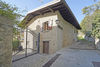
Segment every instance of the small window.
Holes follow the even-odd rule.
[[[50,30],[52,29],[52,26],[49,26],[48,20],[47,22],[44,22],[43,25],[43,31]]]
[[[43,28],[44,30],[48,30],[48,21],[43,23]]]

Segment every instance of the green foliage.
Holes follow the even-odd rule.
[[[94,14],[88,15],[86,16],[81,23],[82,31],[83,32],[86,34],[88,32],[92,33],[90,35],[94,36],[92,37],[100,38],[100,10],[96,10],[92,13]]]
[[[85,34],[87,35],[85,36],[91,37],[92,33],[91,31],[87,31]]]
[[[91,25],[93,21],[92,20],[91,21],[92,17],[87,15],[82,21],[80,24],[80,25],[82,29],[81,31],[85,34],[87,32],[92,30],[92,25]]]
[[[8,17],[6,18],[11,19],[14,24],[13,28],[14,26],[13,32],[15,36],[17,33],[17,29],[15,28],[18,28],[18,25],[20,21],[18,20],[23,16],[19,13],[19,9],[15,6],[11,6],[13,5],[7,4],[7,3],[0,0],[0,15],[3,16]]]
[[[83,14],[85,14],[86,15],[82,22],[81,21],[82,32],[87,33],[87,32],[91,32],[91,34],[93,37],[100,38],[100,1],[98,2],[97,3],[87,7],[83,8],[82,12],[83,10]]]
[[[17,50],[20,44],[20,41],[19,40],[15,40],[12,42],[12,46],[13,48],[11,49],[16,50]]]
[[[78,40],[83,40],[85,39],[81,36],[78,36]]]
[[[90,6],[88,6],[82,9],[83,14],[89,15],[90,14],[95,13],[93,12],[100,9],[100,1],[98,2],[97,3]]]
[[[14,6],[12,6],[8,4],[7,3],[0,0],[0,15],[3,16],[8,17],[8,18],[13,20],[17,19],[21,16],[18,12],[17,14],[18,11],[18,8]]]
[[[93,28],[92,26],[92,35],[95,37],[100,38],[100,10],[96,10],[93,15],[95,17],[93,18],[94,22],[92,24]]]
[[[24,20],[18,24],[19,27],[24,28],[25,28],[26,24],[25,26],[25,20]]]
[[[27,22],[26,18],[30,17],[28,16],[26,16],[24,20],[23,18],[23,22],[22,20],[18,25],[19,27],[24,28],[25,28],[26,24],[26,20]]]

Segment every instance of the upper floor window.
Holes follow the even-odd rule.
[[[52,28],[52,26],[49,26],[49,22],[47,21],[43,23],[43,28],[42,26],[43,30],[44,31],[53,29]]]
[[[43,28],[44,30],[48,30],[48,21],[43,23]]]

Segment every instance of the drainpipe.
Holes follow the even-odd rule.
[[[28,31],[27,26],[26,29],[26,48],[25,55],[27,58],[27,44],[29,43],[27,43]]]
[[[40,32],[38,35],[37,47],[37,51],[38,49],[37,53],[40,53]]]

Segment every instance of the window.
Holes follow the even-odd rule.
[[[43,23],[43,28],[44,30],[48,30],[48,21]]]
[[[43,30],[44,31],[53,29],[52,28],[52,26],[49,26],[48,20],[47,22],[44,22],[43,24],[43,28],[42,26]]]

